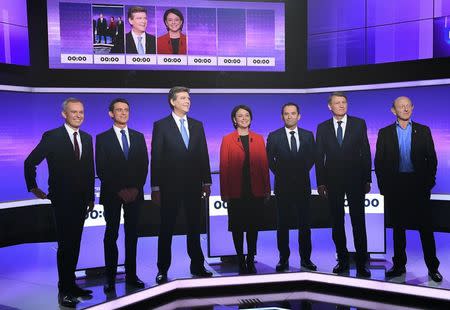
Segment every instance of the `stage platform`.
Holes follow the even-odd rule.
[[[185,236],[174,236],[172,265],[168,274],[170,282],[160,286],[155,285],[157,238],[153,237],[140,238],[138,246],[138,275],[146,284],[146,289],[139,291],[130,291],[126,288],[123,274],[118,276],[115,294],[104,295],[103,289],[104,277],[93,274],[87,277],[80,271],[78,285],[93,290],[93,297],[89,299],[82,299],[76,308],[113,309],[131,302],[143,301],[151,302],[151,306],[140,304],[139,308],[146,309],[240,309],[245,308],[245,303],[250,302],[248,309],[257,306],[277,307],[287,309],[307,309],[312,304],[314,309],[329,309],[327,305],[334,304],[369,309],[414,309],[440,307],[443,302],[450,302],[450,233],[435,233],[438,257],[441,262],[440,270],[444,278],[443,283],[436,283],[429,279],[423,258],[419,236],[416,231],[407,231],[407,251],[408,257],[407,272],[405,276],[387,280],[384,276],[385,270],[391,267],[392,247],[392,231],[388,229],[386,235],[386,254],[372,254],[370,265],[372,275],[370,280],[356,278],[355,266],[351,266],[349,276],[335,276],[331,271],[336,262],[330,229],[314,229],[312,233],[313,249],[312,260],[318,267],[318,272],[305,272],[300,269],[296,232],[292,231],[290,242],[291,248],[290,271],[282,273],[275,273],[275,266],[278,260],[278,251],[276,245],[276,235],[274,231],[261,232],[258,242],[258,254],[256,258],[257,276],[237,276],[237,266],[232,262],[222,262],[217,258],[207,258],[206,268],[215,274],[212,279],[192,279],[189,270],[189,259],[186,253]],[[0,274],[0,309],[58,309],[57,294],[56,243],[36,243],[0,248],[1,265]],[[206,255],[206,236],[201,240]],[[414,304],[399,305],[396,299]],[[320,300],[324,304],[322,308],[318,306]],[[396,296],[392,300],[385,296]],[[426,307],[421,306],[427,300]],[[129,309],[138,309],[136,305]],[[187,296],[194,297],[194,302]]]

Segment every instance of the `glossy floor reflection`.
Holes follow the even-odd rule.
[[[42,243],[40,244],[29,244],[0,248],[1,265],[0,274],[0,309],[58,309],[57,296],[56,243]],[[444,278],[443,283],[435,283],[428,278],[427,269],[424,262],[418,233],[414,231],[408,231],[407,238],[407,252],[408,256],[407,273],[402,277],[394,278],[387,281],[431,287],[442,288],[442,294],[450,294],[450,234],[442,233],[435,233],[437,245],[437,255],[441,262],[440,270]],[[100,275],[90,275],[84,278],[84,273],[79,273],[82,277],[77,281],[80,286],[93,290],[93,298],[81,300],[76,308],[82,309],[111,299],[133,293],[125,286],[124,275],[118,275],[115,294],[104,295],[103,288],[104,278]],[[314,229],[312,233],[313,249],[312,260],[318,267],[318,272],[330,273],[336,262],[330,229]],[[155,278],[157,272],[156,261],[157,238],[140,238],[138,246],[138,275],[146,284],[146,288],[156,285]],[[256,266],[258,273],[263,274],[275,273],[275,266],[278,260],[278,251],[276,245],[276,232],[261,232],[258,241],[258,252]],[[189,265],[189,259],[186,253],[186,246],[185,237],[174,237],[173,244],[173,262],[168,274],[169,279],[190,278]],[[372,274],[371,279],[385,281],[384,272],[391,267],[392,247],[392,241],[391,230],[387,230],[387,254],[372,254],[370,267]],[[237,275],[237,265],[231,262],[221,262],[218,258],[207,259],[206,268],[212,271],[215,277]],[[299,272],[300,268],[296,232],[291,232],[290,244],[291,248],[290,268],[289,272]],[[352,265],[349,276],[354,278],[356,271]],[[205,236],[202,241],[206,255],[206,241]]]

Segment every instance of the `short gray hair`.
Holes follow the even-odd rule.
[[[70,97],[66,99],[63,102],[61,108],[62,106],[62,111],[65,111],[67,107],[68,104],[74,102],[78,102],[82,103],[82,101],[74,97]]]

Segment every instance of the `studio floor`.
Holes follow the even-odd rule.
[[[57,296],[56,243],[36,243],[0,248],[0,309],[58,309]],[[423,258],[419,235],[416,231],[407,231],[407,249],[408,259],[406,276],[390,279],[385,279],[384,272],[392,266],[392,232],[389,228],[386,232],[386,254],[371,254],[370,268],[372,273],[371,279],[378,281],[381,285],[384,281],[426,287],[437,288],[441,294],[450,295],[450,233],[435,233],[437,251],[437,255],[441,263],[440,271],[445,279],[439,284],[429,279]],[[82,270],[79,274],[78,284],[82,287],[93,290],[92,298],[81,300],[76,309],[83,309],[119,297],[132,293],[125,285],[123,273],[118,275],[115,295],[106,295],[103,291],[104,277],[95,274],[87,277]],[[333,243],[330,229],[314,229],[312,233],[313,251],[311,260],[318,266],[318,273],[331,274],[333,267],[336,263]],[[139,238],[137,263],[138,275],[146,284],[146,289],[155,286],[157,247],[157,238],[153,237]],[[278,251],[276,245],[276,232],[268,231],[259,233],[258,246],[258,253],[256,257],[258,274],[264,275],[276,273],[275,268],[278,258]],[[186,252],[185,236],[176,236],[173,240],[172,265],[168,274],[170,280],[191,278],[189,270],[189,259]],[[205,266],[208,270],[212,271],[214,277],[237,276],[237,265],[230,261],[207,257]],[[289,273],[301,272],[298,252],[297,235],[296,231],[291,231],[290,240],[291,252]],[[206,236],[202,236],[202,241],[205,257],[207,253]],[[355,277],[356,272],[353,265],[350,271],[349,277]],[[82,249],[88,253],[90,249]]]

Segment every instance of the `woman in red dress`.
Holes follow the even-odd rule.
[[[187,53],[187,48],[186,35],[182,33],[182,30],[184,22],[184,18],[182,13],[178,9],[172,8],[165,11],[163,19],[167,30],[167,34],[162,35],[157,38],[157,54],[178,54],[183,55]]]

